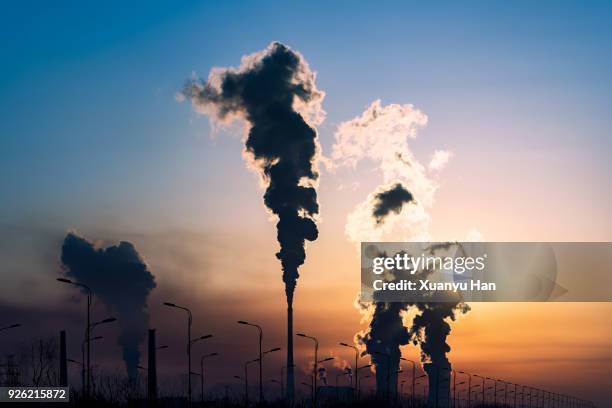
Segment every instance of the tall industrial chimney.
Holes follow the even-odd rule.
[[[451,367],[449,363],[447,367],[439,367],[435,364],[427,363],[424,365],[424,369],[428,376],[429,389],[428,398],[428,406],[443,408],[447,408],[451,406],[451,394],[450,390],[451,376]]]
[[[66,334],[65,330],[60,330],[60,351],[59,374],[59,387],[68,387],[67,374],[67,363],[66,340]]]
[[[156,350],[155,333],[155,329],[149,329],[148,336],[148,399],[150,403],[156,401],[157,397],[157,391]]]

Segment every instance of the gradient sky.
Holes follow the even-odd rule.
[[[462,238],[473,228],[489,241],[612,241],[611,125],[612,5],[608,2],[428,2],[386,2],[382,5],[350,2],[302,2],[288,6],[278,2],[186,2],[170,6],[167,2],[84,4],[80,2],[23,2],[4,5],[0,20],[2,58],[0,84],[0,202],[1,306],[8,311],[71,310],[71,325],[78,325],[79,300],[64,286],[48,283],[59,274],[59,248],[66,230],[74,229],[93,240],[131,240],[150,264],[159,284],[151,299],[152,324],[162,333],[180,329],[172,311],[156,306],[170,297],[191,306],[209,321],[197,323],[202,330],[213,330],[226,339],[245,334],[231,322],[239,318],[258,320],[267,325],[271,344],[283,347],[284,309],[274,227],[264,209],[256,176],[244,167],[239,130],[213,133],[208,120],[174,97],[192,73],[205,77],[212,66],[238,66],[241,57],[278,40],[300,51],[318,74],[317,86],[325,92],[326,121],[318,128],[324,155],[330,152],[336,125],[360,114],[375,98],[387,103],[411,103],[426,113],[430,121],[411,146],[424,163],[435,149],[450,149],[455,155],[440,177],[441,186],[431,213],[435,239]],[[612,371],[610,304],[478,304],[453,327],[451,361],[463,369],[602,399]],[[367,164],[354,171],[322,172],[319,193],[322,216],[320,240],[310,245],[296,295],[297,330],[318,327],[323,346],[331,350],[338,341],[349,341],[357,330],[364,328],[352,303],[359,286],[357,253],[344,236],[345,217],[380,181]],[[225,360],[220,381],[228,381],[249,353],[236,343],[237,355]],[[308,350],[298,341],[297,357],[305,364]],[[117,352],[110,344],[100,347],[110,361]],[[14,346],[21,341],[15,333],[2,338]],[[404,354],[418,357],[415,347],[407,347]],[[167,357],[167,365],[180,365],[180,360]],[[360,181],[357,189],[338,189]],[[49,335],[24,328],[33,335]]]

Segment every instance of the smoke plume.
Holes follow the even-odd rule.
[[[396,183],[389,189],[381,191],[375,194],[375,202],[373,206],[373,212],[372,214],[377,224],[381,224],[387,215],[392,212],[398,214],[400,213],[404,204],[413,201],[412,194],[400,183]]]
[[[308,124],[321,118],[322,111],[320,107],[324,94],[315,87],[315,76],[302,56],[281,43],[275,42],[263,51],[244,57],[239,68],[226,68],[212,70],[207,82],[196,80],[187,84],[183,91],[184,96],[190,98],[195,108],[219,122],[227,122],[238,117],[246,121],[249,128],[245,143],[245,150],[251,164],[259,171],[266,187],[264,198],[265,205],[278,217],[277,232],[280,249],[277,255],[282,264],[287,299],[291,303],[298,276],[298,269],[305,261],[305,240],[312,241],[319,235],[315,221],[318,210],[317,196],[315,188],[318,176],[315,160],[319,150],[316,130]]]
[[[417,137],[417,130],[425,126],[427,122],[427,116],[412,105],[389,104],[383,106],[380,100],[376,100],[360,115],[339,125],[335,133],[335,142],[331,153],[332,166],[354,168],[362,161],[374,162],[382,177],[381,183],[375,191],[369,194],[366,200],[356,206],[348,216],[345,231],[349,240],[357,245],[361,242],[390,240],[403,241],[426,241],[430,239],[429,231],[430,221],[428,210],[433,204],[438,184],[427,168],[418,161],[410,148],[409,141]],[[393,190],[397,197],[411,203],[409,206],[400,206],[396,199],[392,210],[384,211],[386,221],[383,223],[380,216],[371,216],[378,206],[380,195]],[[411,193],[408,201],[407,192]]]
[[[63,242],[61,260],[66,276],[89,287],[97,298],[101,300],[115,314],[118,319],[117,323],[120,329],[119,344],[122,348],[124,360],[129,378],[135,379],[137,375],[137,368],[140,358],[139,346],[146,336],[149,322],[149,315],[147,309],[147,299],[151,291],[156,285],[154,277],[135,248],[131,243],[123,241],[117,245],[104,248],[97,248],[89,241],[73,233],[68,233]]]
[[[361,115],[341,124],[335,134],[336,141],[332,153],[333,164],[337,167],[347,166],[354,168],[359,162],[367,159],[377,164],[382,176],[382,183],[361,203],[357,205],[347,218],[346,233],[349,239],[357,245],[361,242],[389,240],[404,241],[430,241],[430,217],[428,211],[434,203],[434,196],[438,186],[433,174],[445,167],[453,153],[446,151],[435,151],[427,168],[417,160],[409,145],[409,140],[416,139],[418,129],[426,125],[428,116],[411,105],[392,104],[384,106],[377,99]],[[430,366],[438,364],[442,367],[450,366],[445,356],[449,348],[445,340],[451,329],[445,318],[454,319],[456,310],[468,311],[460,303],[444,304],[421,304],[376,302],[372,304],[357,302],[361,312],[371,320],[367,331],[356,335],[357,342],[365,346],[364,354],[370,354],[375,368],[378,397],[396,393],[400,353],[400,347],[412,341],[422,346],[422,357],[428,371]],[[403,317],[412,305],[420,311],[410,329],[404,326]],[[409,275],[406,279],[415,279]]]
[[[429,378],[429,405],[435,404],[440,407],[448,407],[450,403],[450,380],[452,367],[447,357],[447,353],[451,350],[446,340],[452,328],[446,319],[454,321],[457,313],[466,313],[470,310],[468,305],[458,301],[446,303],[415,303],[420,313],[415,316],[410,331],[410,339],[416,344],[420,344],[421,350],[421,359]]]
[[[246,122],[248,131],[245,141],[245,155],[251,168],[258,170],[265,188],[264,204],[277,218],[277,238],[281,248],[276,255],[281,262],[288,308],[287,315],[287,398],[292,401],[294,392],[293,361],[293,298],[298,276],[298,268],[305,262],[305,241],[315,241],[319,235],[315,221],[319,210],[316,190],[318,175],[316,165],[319,149],[316,130],[312,127],[323,119],[321,104],[324,94],[316,88],[314,74],[301,54],[278,42],[273,42],[265,50],[243,57],[240,68],[225,68],[212,70],[207,81],[195,80],[188,83],[183,90],[182,96],[189,98],[197,111],[209,115],[215,123],[228,123],[237,118]]]

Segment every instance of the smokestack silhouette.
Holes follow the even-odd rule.
[[[148,334],[148,363],[147,368],[148,372],[147,381],[148,397],[149,403],[153,403],[157,398],[157,381],[156,358],[156,346],[155,329],[149,329]]]
[[[429,385],[428,403],[432,406],[449,407],[451,402],[450,397],[451,365],[446,355],[451,350],[446,340],[451,330],[451,325],[445,320],[449,318],[454,321],[458,312],[466,314],[469,310],[469,306],[459,302],[450,302],[446,303],[417,303],[416,306],[420,312],[414,319],[410,332],[410,336],[415,345],[420,343],[421,349],[421,359],[424,364],[424,369],[428,375]]]
[[[369,330],[361,340],[366,346],[366,353],[370,354],[372,362],[376,368],[376,378],[377,394],[379,398],[386,397],[388,392],[390,398],[395,395],[397,388],[397,374],[401,357],[400,346],[408,344],[410,339],[408,329],[403,325],[401,313],[407,310],[408,304],[396,302],[391,303],[381,302],[376,302],[373,317],[369,326]]]
[[[60,364],[59,371],[59,387],[65,387],[68,385],[67,376],[67,361],[66,338],[66,333],[63,329],[60,333],[60,351],[59,355],[60,357],[59,366]]]
[[[399,346],[408,344],[410,339],[408,330],[404,327],[401,314],[410,306],[406,303],[395,302],[391,303],[381,302],[376,302],[373,316],[370,324],[369,331],[362,339],[366,346],[366,352],[371,355],[372,361],[376,368],[376,375],[377,393],[379,398],[395,396],[397,390],[397,374],[401,355]],[[391,212],[398,214],[402,211],[404,205],[414,201],[412,194],[399,182],[382,188],[375,194],[372,206],[372,217],[378,226],[383,224]]]
[[[332,155],[335,165],[355,167],[358,162],[367,159],[376,163],[384,181],[363,203],[356,206],[347,219],[346,232],[350,240],[357,244],[364,241],[413,241],[422,242],[431,240],[429,232],[431,219],[428,210],[433,205],[438,183],[433,176],[446,165],[452,155],[451,151],[435,150],[428,167],[421,164],[410,148],[409,141],[416,138],[418,130],[426,125],[428,120],[425,114],[411,105],[388,104],[383,106],[380,100],[376,100],[360,115],[339,125],[335,134],[336,143],[333,147]],[[416,304],[421,313],[410,330],[403,326],[401,314],[413,304],[405,303],[380,303],[375,300],[374,309],[369,331],[364,335],[359,334],[356,339],[366,345],[366,353],[372,354],[372,360],[377,370],[377,386],[379,393],[386,388],[387,359],[381,353],[389,354],[391,387],[395,393],[397,385],[395,372],[399,366],[399,347],[410,340],[421,344],[423,360],[429,373],[433,364],[449,365],[445,355],[447,346],[445,340],[451,327],[443,320],[447,317],[454,318],[454,310],[468,310],[458,302],[451,305],[435,304]],[[369,304],[359,303],[364,313],[371,311]],[[401,271],[392,271],[396,279],[404,278]],[[436,383],[431,383],[430,394],[436,392]],[[415,279],[407,275],[405,279]],[[434,373],[430,378],[438,376]]]
[[[320,103],[325,95],[316,88],[314,74],[301,54],[278,42],[274,42],[263,51],[244,57],[239,68],[214,69],[206,82],[196,80],[187,84],[183,90],[182,96],[190,98],[196,110],[209,115],[216,121],[230,121],[236,117],[246,121],[249,129],[245,144],[245,151],[252,167],[257,169],[266,188],[264,199],[266,207],[278,217],[277,234],[280,250],[275,256],[281,261],[288,309],[287,395],[290,400],[294,397],[292,307],[294,293],[298,277],[298,268],[305,262],[305,240],[313,241],[319,237],[315,219],[319,211],[315,187],[318,176],[315,161],[319,149],[316,130],[309,124],[309,115],[321,115]]]
[[[106,304],[113,312],[117,314],[120,331],[118,342],[122,349],[128,377],[133,380],[137,375],[137,368],[140,358],[139,344],[143,341],[147,331],[149,319],[147,308],[147,299],[151,290],[156,287],[154,277],[132,244],[128,242],[122,241],[116,246],[110,246],[105,249],[97,248],[89,241],[73,233],[68,233],[63,243],[61,259],[64,266],[65,275],[90,287],[96,296]]]

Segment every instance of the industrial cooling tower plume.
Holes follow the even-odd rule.
[[[73,233],[68,233],[63,242],[61,257],[65,276],[90,287],[96,297],[102,301],[117,317],[120,330],[118,342],[122,349],[123,357],[129,379],[135,379],[140,358],[139,346],[146,336],[149,323],[147,300],[151,291],[156,285],[154,277],[135,248],[131,243],[123,241],[117,245],[104,248],[98,248],[91,242]]]
[[[469,306],[460,302],[450,302],[448,303],[416,303],[420,313],[415,316],[410,331],[410,337],[414,344],[421,344],[421,358],[429,380],[429,387],[428,402],[429,406],[449,407],[451,402],[450,387],[452,365],[446,356],[451,347],[445,342],[452,328],[447,320],[455,320],[457,313],[465,313],[469,312]]]
[[[385,397],[388,399],[396,394],[397,386],[397,374],[401,357],[400,346],[408,344],[409,338],[408,330],[403,326],[402,313],[406,311],[408,305],[404,303],[398,303],[376,302],[374,312],[369,329],[362,341],[366,346],[366,352],[371,355],[372,361],[376,368],[376,375],[377,393],[379,398]],[[400,214],[405,205],[413,202],[413,196],[400,182],[387,186],[381,186],[373,196],[371,216],[378,226],[384,224],[390,213]]]
[[[360,340],[366,347],[365,353],[369,354],[376,369],[376,381],[377,397],[382,398],[389,398],[395,395],[397,391],[397,374],[401,357],[400,346],[408,344],[410,339],[408,329],[403,325],[402,314],[408,309],[408,304],[397,302],[392,303],[382,302],[376,302],[374,312],[368,331]]]
[[[316,89],[315,76],[302,55],[280,43],[274,42],[262,51],[243,57],[240,67],[215,69],[211,71],[207,81],[195,80],[188,83],[183,90],[182,96],[190,99],[197,112],[209,115],[217,123],[227,123],[237,118],[246,121],[248,132],[245,141],[245,154],[250,166],[259,172],[266,190],[264,196],[265,205],[277,218],[277,238],[281,248],[276,255],[282,265],[288,311],[287,384],[287,397],[294,399],[292,310],[293,298],[298,276],[298,268],[305,262],[305,240],[314,241],[319,236],[315,221],[318,211],[316,187],[318,176],[316,165],[319,148],[316,129],[312,127],[322,119],[321,103],[325,93]]]
[[[366,160],[374,162],[382,176],[382,182],[362,203],[358,204],[348,216],[345,231],[348,239],[357,246],[366,241],[426,241],[430,239],[429,229],[430,223],[429,208],[433,205],[437,184],[433,174],[445,166],[452,154],[441,150],[435,151],[428,166],[422,165],[416,158],[409,146],[409,141],[416,138],[418,130],[427,124],[427,116],[412,105],[391,104],[383,106],[380,100],[376,100],[359,116],[341,124],[337,129],[331,158],[333,166],[355,168],[359,162]],[[356,342],[365,346],[364,354],[369,354],[376,369],[377,396],[389,398],[397,393],[397,374],[400,358],[400,346],[410,343],[411,334],[403,322],[403,316],[411,305],[407,303],[376,302],[372,304],[357,302],[361,312],[370,320],[368,330],[356,335]]]
[[[417,131],[427,124],[427,116],[410,104],[396,104],[382,105],[381,100],[376,100],[360,115],[339,125],[335,133],[335,143],[333,147],[330,162],[333,167],[339,169],[344,167],[353,169],[361,162],[374,163],[375,169],[381,174],[381,183],[363,202],[355,206],[347,218],[345,232],[349,240],[357,246],[364,241],[372,242],[393,239],[397,241],[429,241],[430,218],[429,211],[434,202],[434,196],[438,186],[435,176],[448,161],[452,154],[442,150],[433,152],[430,164],[426,167],[417,159],[410,148],[409,141],[417,138]],[[376,208],[380,194],[388,194],[390,208]],[[397,204],[412,200],[412,205],[403,207]],[[387,218],[385,223],[380,222],[381,210]]]

